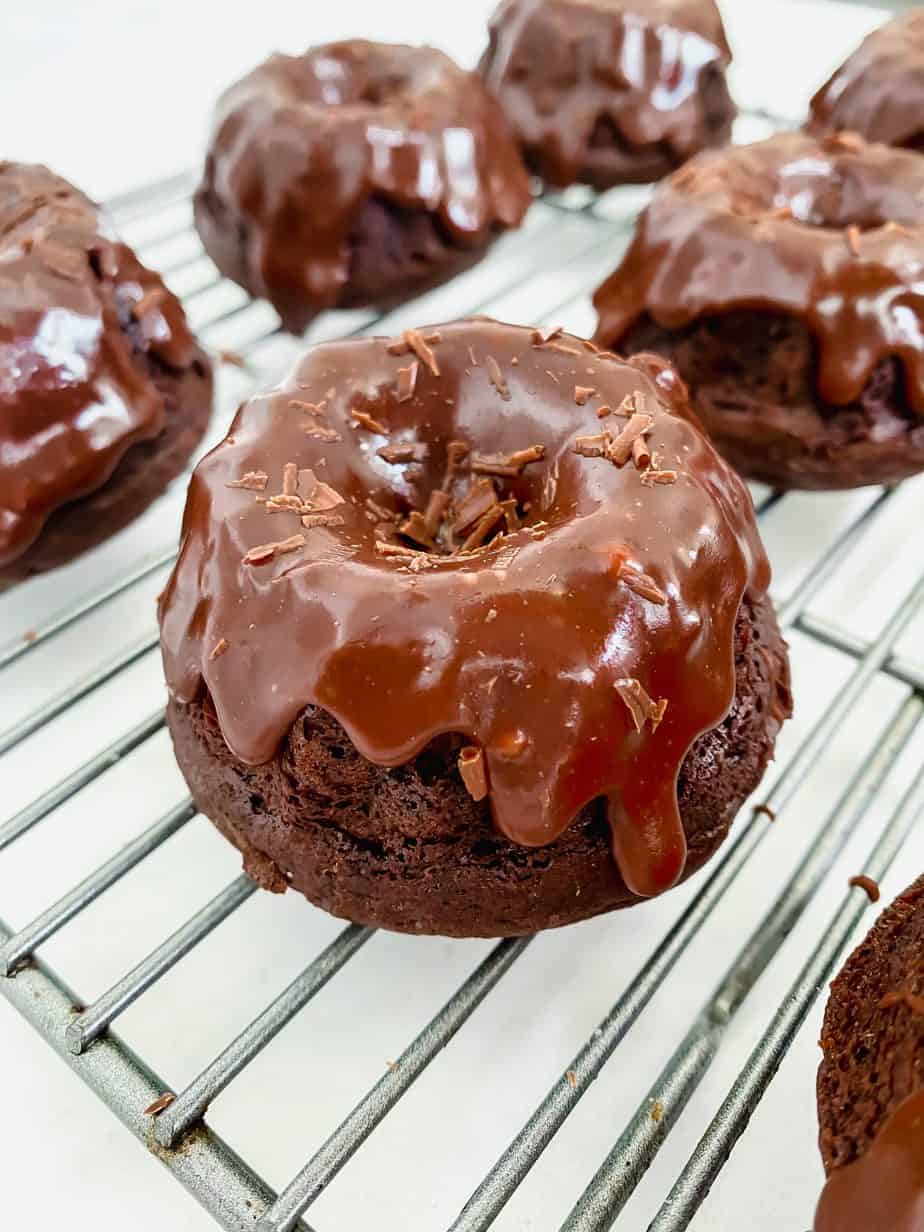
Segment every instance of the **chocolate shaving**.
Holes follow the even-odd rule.
[[[641,475],[641,481],[645,486],[664,485],[670,485],[676,482],[679,474],[673,470],[662,470],[650,465]]]
[[[408,348],[427,366],[434,377],[439,377],[441,373],[439,365],[434,352],[422,335],[415,329],[409,329],[404,331],[404,339]]]
[[[223,655],[229,648],[229,642],[222,636],[217,642],[209,654],[209,661],[214,661]]]
[[[666,605],[668,601],[667,597],[650,576],[629,566],[623,562],[620,566],[618,574],[618,580],[623,582],[630,590],[658,605]]]
[[[307,529],[324,528],[333,528],[342,526],[346,523],[344,519],[340,514],[322,513],[309,513],[303,515],[301,519],[302,525]]]
[[[244,474],[241,478],[234,480],[226,481],[225,486],[229,488],[249,490],[259,492],[265,491],[268,483],[268,476],[266,472],[258,471],[252,471]]]
[[[608,417],[612,414],[612,410],[607,404],[597,409],[596,414],[599,419],[603,419]]]
[[[377,450],[377,455],[385,461],[394,465],[416,462],[422,462],[427,456],[427,446],[423,443],[408,442],[408,443],[383,446]]]
[[[644,438],[640,436],[633,441],[632,448],[632,457],[635,467],[640,471],[648,470],[651,460],[651,455]]]
[[[301,513],[304,507],[302,499],[297,494],[287,494],[283,493],[269,497],[264,503],[264,508],[267,513],[290,512]]]
[[[542,460],[545,455],[545,446],[538,444],[514,452],[508,455],[492,456],[473,454],[471,459],[470,468],[473,473],[503,477],[518,477],[524,468],[531,463]]]
[[[466,530],[483,517],[491,507],[497,505],[497,496],[493,485],[486,479],[482,479],[472,485],[457,506],[452,528],[455,534]]]
[[[357,425],[371,432],[382,435],[387,435],[388,428],[377,420],[369,413],[358,409],[351,409],[351,416]]]
[[[653,417],[636,412],[632,416],[626,426],[607,448],[606,457],[618,467],[625,464],[633,453],[635,441],[651,431],[654,425]]]
[[[416,510],[411,512],[405,520],[399,524],[399,532],[406,537],[423,546],[431,549],[436,546],[433,538],[433,534],[428,525],[425,515]]]
[[[313,417],[324,417],[326,414],[326,400],[316,404],[311,402],[295,399],[291,399],[288,405],[296,409],[304,412]]]
[[[244,357],[232,350],[228,349],[219,349],[216,353],[220,363],[236,367],[242,369],[247,369],[248,365]]]
[[[244,556],[243,563],[249,565],[261,565],[269,562],[279,556],[300,550],[305,546],[306,540],[302,534],[296,534],[283,541],[269,543],[252,548]]]
[[[516,500],[512,499],[508,499],[500,502],[504,515],[505,523],[505,528],[508,533],[514,532],[520,529],[521,525],[520,519],[518,513]]]
[[[409,367],[399,369],[397,384],[397,400],[400,404],[413,398],[416,388],[420,366],[416,359]]]
[[[451,502],[449,495],[445,490],[436,489],[431,492],[424,516],[424,522],[428,533],[432,537],[437,534]]]
[[[403,544],[378,540],[375,542],[375,549],[378,554],[388,557],[395,557],[412,558],[427,554]]]
[[[541,347],[546,345],[562,335],[564,331],[562,326],[557,326],[544,331],[539,329],[533,329],[532,334],[532,341],[534,346]]]
[[[341,435],[333,429],[324,427],[317,424],[305,424],[302,429],[308,438],[329,442],[340,442],[342,439]]]
[[[474,801],[478,802],[486,798],[488,794],[488,783],[483,751],[475,746],[465,746],[460,752],[458,760],[459,771],[464,785]]]
[[[495,504],[477,523],[459,550],[463,553],[472,551],[476,548],[482,546],[498,523],[503,519],[504,513],[500,504]]]
[[[608,449],[613,439],[610,434],[605,431],[601,434],[580,436],[575,439],[572,451],[581,456],[591,458],[606,457]]]
[[[489,355],[486,359],[486,365],[490,380],[501,397],[505,401],[510,401],[511,397],[509,387],[496,358]]]
[[[544,349],[570,356],[582,356],[582,351],[578,348],[559,342],[551,341],[544,344]]]
[[[299,476],[297,464],[289,462],[284,465],[283,471],[282,488],[282,494],[286,496],[293,496],[297,493]]]
[[[667,699],[662,699],[655,703],[639,681],[633,678],[624,678],[616,681],[614,687],[629,711],[636,731],[640,733],[644,728],[646,722],[650,722],[652,733],[656,731],[664,716],[668,705]]]
[[[468,350],[470,361],[473,367],[478,367],[478,361],[472,345],[469,345]]]
[[[588,387],[576,386],[574,392],[574,398],[576,405],[583,406],[587,404],[588,400],[596,394],[596,389],[592,387]]]
[[[454,478],[458,472],[469,453],[469,445],[463,441],[454,440],[447,443],[447,455],[446,468],[442,485],[443,491],[449,491]]]
[[[160,1096],[144,1110],[143,1115],[155,1116],[168,1107],[174,1102],[176,1098],[175,1094],[167,1092]]]
[[[859,227],[854,224],[850,224],[846,229],[845,236],[848,248],[854,256],[859,257],[861,252],[860,248],[861,232]]]
[[[328,511],[345,502],[344,498],[336,490],[326,483],[318,479],[313,470],[306,468],[298,472],[298,485],[305,504],[303,512],[322,513]]]
[[[856,875],[849,878],[848,884],[852,887],[861,888],[865,892],[872,903],[878,902],[880,897],[880,890],[877,882],[873,879],[865,875]]]
[[[765,815],[773,823],[776,819],[776,812],[769,805],[762,803],[754,806],[751,813],[755,816],[761,814]]]

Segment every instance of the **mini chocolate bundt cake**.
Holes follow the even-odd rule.
[[[815,1232],[924,1232],[924,965],[924,881],[922,877],[884,912],[832,984],[821,1039],[823,1054],[817,1085],[821,1151],[828,1180],[816,1213]]]
[[[490,22],[490,42],[479,66],[488,86],[499,99],[530,168],[555,188],[582,181],[602,190],[626,183],[644,183],[659,179],[705,148],[727,143],[736,111],[725,80],[731,57],[720,14],[714,0],[503,0]]]
[[[595,294],[599,317],[597,341],[624,354],[652,350],[672,360],[689,388],[693,403],[718,449],[744,475],[783,488],[834,489],[901,480],[924,469],[924,161],[919,156],[845,136],[822,140],[791,132],[757,144],[700,155],[659,187],[620,266]]]
[[[203,244],[221,271],[253,295],[268,298],[288,329],[298,334],[324,309],[393,305],[448,279],[479,260],[499,234],[520,224],[531,201],[528,176],[500,109],[476,74],[463,71],[438,49],[356,41],[319,46],[299,56],[275,55],[229,89],[218,102],[203,178],[195,196],[195,219]]]
[[[157,275],[141,265],[130,249],[116,239],[104,213],[77,189],[44,167],[0,161],[0,589],[67,562],[115,533],[140,514],[184,467],[206,428],[211,408],[212,379],[209,361],[187,328],[182,307]]]
[[[243,851],[247,869],[269,889],[293,887],[337,916],[401,930],[459,935],[513,935],[574,921],[662,892],[699,867],[719,846],[741,804],[758,783],[790,707],[788,659],[766,591],[769,575],[747,491],[699,432],[676,374],[653,356],[626,363],[578,338],[480,320],[320,346],[309,352],[282,386],[244,404],[225,441],[200,464],[191,483],[179,560],[160,604],[162,647],[170,698],[168,720],[179,763],[199,808]]]
[[[869,141],[924,152],[924,9],[918,8],[901,14],[869,35],[812,99],[807,129],[815,136],[824,136],[846,131],[857,133]]]

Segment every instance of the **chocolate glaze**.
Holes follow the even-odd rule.
[[[818,344],[817,389],[824,401],[840,406],[858,399],[878,363],[890,355],[901,360],[908,403],[918,413],[924,413],[924,161],[917,155],[846,138],[822,142],[803,134],[782,134],[760,143],[701,155],[660,185],[640,221],[632,244],[618,270],[597,290],[598,341],[617,350],[626,331],[645,313],[667,329],[681,328],[696,320],[736,310],[789,314],[804,321]]]
[[[145,348],[167,365],[180,369],[192,361],[195,347],[178,300],[168,293],[159,277],[139,264],[132,251],[115,239],[104,213],[79,191],[44,167],[4,162],[0,164],[0,567],[17,558],[34,542],[53,509],[101,488],[132,444],[157,437],[163,426],[163,397],[136,362],[125,327],[131,321]]]
[[[847,130],[862,134],[867,140],[920,149],[924,135],[924,9],[917,9],[901,15],[871,33],[812,99],[808,130],[818,135]]]
[[[250,765],[268,761],[303,708],[315,703],[338,719],[362,756],[382,766],[405,764],[440,733],[462,733],[483,755],[494,820],[504,836],[529,847],[553,842],[587,801],[608,796],[615,856],[626,883],[636,893],[653,894],[673,884],[684,867],[685,843],[675,798],[678,769],[696,737],[720,723],[734,696],[733,633],[743,593],[763,594],[770,577],[746,491],[693,424],[681,384],[673,371],[648,356],[628,364],[564,334],[540,346],[528,330],[479,319],[428,330],[431,363],[407,354],[401,340],[367,339],[327,344],[308,352],[282,387],[243,405],[225,441],[200,463],[191,482],[179,558],[160,607],[163,656],[170,693],[183,704],[208,689],[231,752]],[[501,496],[516,501],[523,525],[468,554],[390,557],[375,545],[387,530],[381,510],[423,510],[444,480],[450,441],[463,441],[480,455],[504,455],[539,444],[545,456],[499,484]],[[312,470],[344,500],[330,508],[343,524],[303,530],[297,512],[269,514],[259,498],[279,492],[287,462]],[[575,452],[578,437],[621,433],[629,421],[616,413],[601,420],[597,410],[617,407],[634,394],[653,421],[645,442],[653,460],[650,471]],[[303,534],[304,545],[260,564],[243,563],[255,547]],[[660,724],[632,714],[640,689],[652,702],[668,702]],[[421,461],[390,464],[378,452],[399,445],[418,452]],[[459,471],[449,488],[457,511],[471,478]],[[264,492],[229,486],[243,480],[258,487],[267,475]],[[675,482],[653,479],[671,467]]]
[[[349,278],[349,238],[368,200],[378,197],[406,211],[428,211],[453,244],[466,248],[483,247],[496,230],[519,225],[531,201],[528,178],[500,110],[475,74],[462,71],[445,54],[432,48],[379,44],[357,40],[316,47],[299,56],[275,55],[229,89],[218,102],[203,181],[196,194],[196,221],[209,251],[225,244],[229,233],[241,248],[241,269],[228,271],[253,293],[269,298],[291,329],[300,330],[319,312],[336,304]]]
[[[852,1163],[837,1169],[829,1176],[817,1208],[814,1226],[815,1232],[924,1232],[924,1091],[919,1091],[904,1100],[891,1115],[864,1154]]]
[[[498,96],[517,137],[549,182],[562,187],[583,178],[597,125],[608,124],[632,148],[670,150],[675,166],[708,145],[727,140],[735,110],[722,87],[727,116],[720,130],[711,132],[703,108],[703,77],[723,73],[731,58],[720,14],[713,0],[504,0],[491,20],[489,45],[480,67],[490,89]]]

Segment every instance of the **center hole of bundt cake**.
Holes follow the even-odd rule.
[[[380,524],[376,533],[386,549],[390,543],[398,555],[402,551],[448,557],[480,552],[495,546],[508,535],[526,527],[541,534],[544,523],[539,520],[541,506],[537,498],[544,475],[540,466],[545,456],[545,446],[539,443],[528,444],[506,455],[482,453],[467,441],[451,440],[445,445],[445,466],[441,482],[432,488],[419,503],[419,507],[409,507],[390,522]]]

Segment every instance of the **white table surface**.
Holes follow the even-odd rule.
[[[469,64],[479,53],[491,0],[300,0],[156,0],[4,0],[0,6],[0,156],[47,162],[100,198],[196,164],[210,104],[221,87],[270,51],[353,35],[436,43]],[[0,1003],[0,1169],[4,1228],[209,1232],[215,1226],[9,1008]],[[486,949],[422,940],[417,949],[427,995],[405,1005],[384,972],[406,952],[397,939],[381,938],[356,961],[357,973],[334,983],[326,1000],[289,1029],[283,1052],[270,1050],[223,1100],[218,1125],[278,1185],[284,1183],[317,1144],[317,1135],[300,1139],[299,1126],[322,1114],[331,1128],[378,1071]],[[683,890],[622,920],[562,931],[526,957],[510,981],[514,1000],[496,997],[483,1012],[486,1024],[454,1045],[458,1082],[475,1088],[521,1072],[496,1042],[520,1031],[525,1052],[521,1092],[510,1098],[501,1138],[517,1128],[559,1066],[613,1001],[612,959],[628,974],[688,898]],[[166,1077],[183,1081],[292,975],[335,931],[334,923],[294,902],[260,895],[224,927],[238,953],[218,991],[195,984],[211,943],[189,962],[192,971],[125,1017],[125,1035],[159,1062],[168,1042],[185,1045],[181,1070]],[[805,1230],[820,1181],[812,1087],[820,1004],[695,1225],[697,1232]],[[803,107],[810,90],[879,18],[872,10],[846,8],[836,20],[825,4],[775,0],[726,0],[739,96]],[[75,812],[0,858],[0,914],[19,925],[112,850],[126,815],[148,819],[178,798],[175,771],[164,772],[164,749],[156,740],[147,780],[145,755],[135,761],[131,778],[114,771],[113,806],[89,819]],[[617,1057],[571,1119],[578,1127],[550,1150],[531,1189],[498,1226],[544,1232],[571,1205],[553,1196],[561,1188],[572,1202],[676,1040],[658,1036],[674,1007],[655,1004],[628,1066]],[[697,1099],[714,1109],[838,899],[870,840],[867,826],[840,861],[801,925],[802,941],[771,968]],[[140,891],[151,921],[128,954],[156,940],[204,900],[191,872],[206,867],[213,893],[235,872],[236,861],[200,819],[184,837],[179,870],[155,856]],[[354,1232],[363,1211],[376,1210],[375,1194],[400,1184],[400,1167],[414,1168],[420,1149],[413,1116],[440,1115],[423,1083],[396,1112],[392,1154],[371,1142],[355,1163],[357,1191],[345,1198],[325,1195],[312,1218],[322,1232]],[[98,961],[90,992],[120,974],[123,938],[108,935],[92,910],[85,928],[48,946],[49,960],[80,972]],[[700,939],[682,973],[683,996],[695,1007],[718,974],[709,946],[738,939],[755,906],[733,895],[709,934]],[[618,1226],[640,1232],[701,1132],[702,1118],[677,1127],[664,1165],[653,1169]],[[374,1007],[383,1055],[364,1054],[348,1031],[339,1055],[319,1063],[311,1035],[339,1010],[364,1020]],[[600,946],[579,979],[544,993],[569,1009],[523,1023],[515,1003],[543,989],[546,968],[559,971],[571,948]],[[246,1128],[279,1089],[281,1061],[302,1107],[284,1111],[285,1140]],[[385,1200],[375,1224],[385,1232],[443,1227],[447,1206],[434,1194],[432,1220],[424,1206],[405,1219]],[[798,569],[798,513],[770,527],[781,582]],[[2,785],[3,817],[36,794],[26,755]],[[762,849],[768,904],[789,864],[783,828]],[[888,898],[924,868],[924,839],[913,838],[884,889]],[[252,950],[255,921],[279,933],[279,948],[262,963]],[[831,497],[820,520],[832,530],[864,497]],[[213,1019],[213,1035],[186,1041],[183,1024],[190,1015]],[[788,737],[794,747],[814,711],[809,687]],[[494,1143],[459,1171],[475,1181],[497,1152]],[[885,687],[873,693],[866,722],[875,723],[894,694]],[[849,739],[826,772],[846,775],[852,761]],[[465,1185],[444,1162],[444,1187],[465,1198]],[[810,793],[786,824],[813,822]],[[13,609],[0,606],[0,643],[13,632]],[[834,656],[810,671],[834,678],[845,668]],[[0,699],[9,718],[28,709],[28,700]],[[156,663],[131,678],[154,688]],[[467,1115],[470,1103],[460,1098],[445,1124]],[[828,598],[843,607],[856,601],[847,591]],[[27,673],[16,677],[25,692],[37,687]],[[117,693],[113,705],[131,709],[131,698]],[[861,625],[868,609],[855,602]]]

